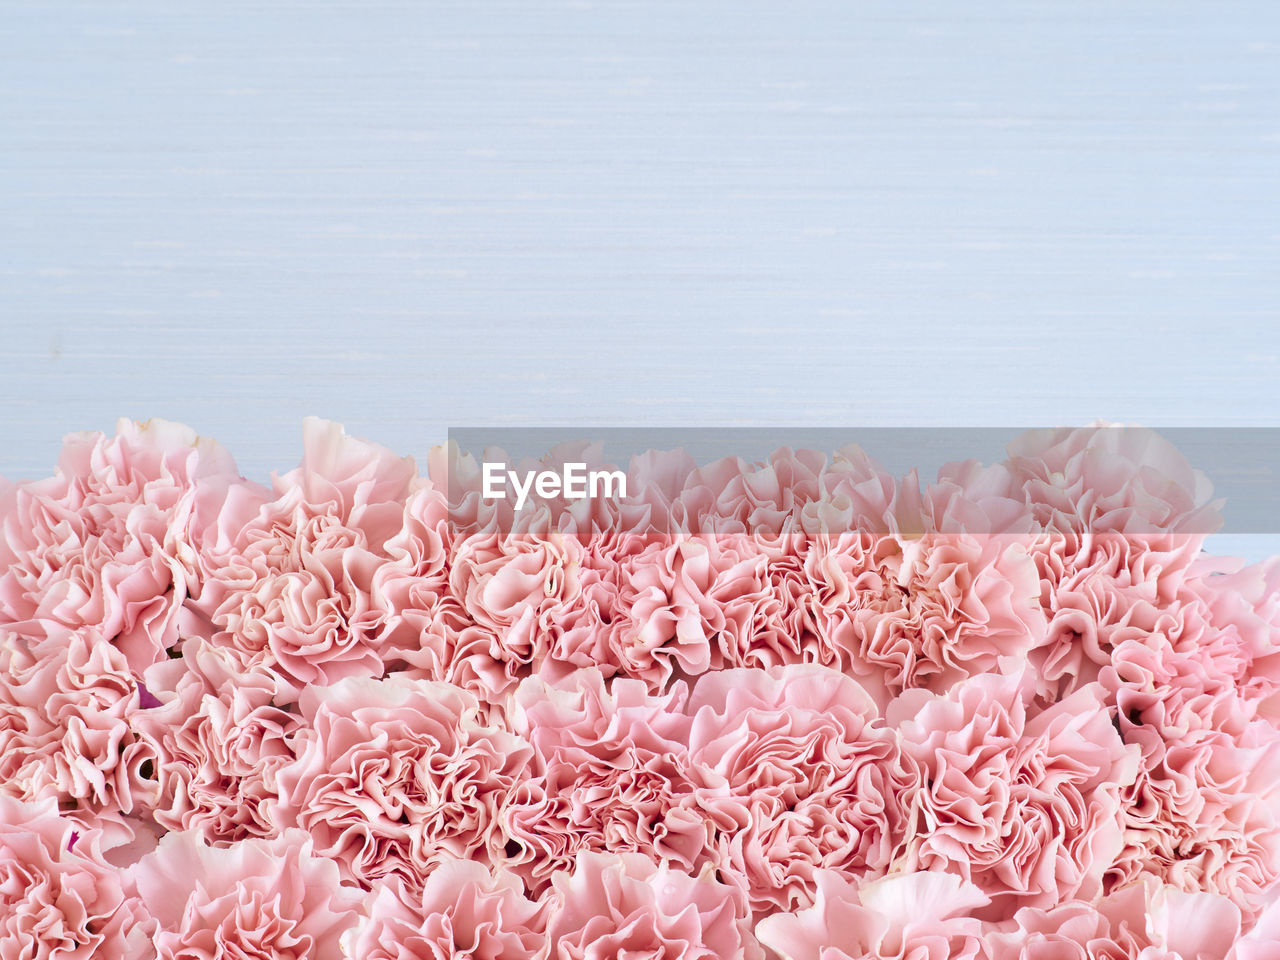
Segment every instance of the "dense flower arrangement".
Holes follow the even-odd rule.
[[[0,956],[30,958],[279,958],[285,960],[784,958],[1260,960],[1280,953],[1280,560],[1249,567],[1202,553],[1216,511],[1202,478],[1154,434],[1103,427],[1031,433],[1015,440],[1002,464],[953,463],[930,484],[892,476],[860,451],[779,451],[766,461],[699,464],[676,452],[633,459],[625,499],[545,503],[522,513],[474,494],[475,463],[440,449],[421,474],[414,462],[310,419],[301,466],[264,487],[241,478],[226,451],[179,425],[157,421],[69,438],[54,477],[0,487]]]

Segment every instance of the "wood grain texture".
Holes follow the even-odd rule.
[[[0,472],[15,476],[47,473],[64,431],[109,427],[118,415],[179,418],[224,441],[254,477],[296,461],[301,416],[321,413],[402,451],[422,456],[451,423],[1051,424],[1104,417],[1160,424],[1280,424],[1280,7],[1271,2],[851,3],[167,3],[29,3],[0,1],[0,322],[3,326]]]

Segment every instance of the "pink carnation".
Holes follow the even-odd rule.
[[[1031,695],[1030,677],[986,676],[964,681],[945,697],[923,698],[908,695],[891,707],[891,717],[915,715],[901,723],[903,750],[922,783],[906,860],[913,869],[949,870],[981,888],[993,902],[980,916],[999,920],[1023,906],[1047,907],[1070,897],[1090,898],[1101,891],[1102,878],[1123,844],[1120,790],[1133,783],[1137,766],[1136,748],[1125,747],[1112,723],[1099,686],[1093,685],[1038,713],[1027,710]]]
[[[662,690],[673,677],[694,677],[711,668],[715,662],[712,642],[719,625],[720,608],[710,594],[719,574],[738,559],[720,554],[716,537],[683,537],[654,539],[643,551],[626,558],[617,570],[619,621],[609,633],[609,659],[625,674],[645,680],[654,690]]]
[[[779,913],[761,920],[755,929],[761,944],[787,960],[974,960],[982,956],[981,923],[971,915],[989,901],[981,891],[952,874],[924,872],[897,874],[858,885],[847,882],[835,871],[819,871],[815,876],[817,892],[813,906],[795,913]]]
[[[1220,526],[1219,503],[1211,503],[1212,485],[1169,441],[1147,428],[1099,424],[1088,427],[1028,431],[1008,444],[1009,458],[1005,464],[1043,528],[1061,531],[1112,531],[1131,535],[1175,533],[1187,534],[1197,551],[1200,538]]]
[[[707,859],[710,830],[698,804],[702,780],[687,756],[688,719],[683,712],[684,688],[664,696],[650,696],[641,681],[616,678],[607,690],[598,669],[582,670],[552,686],[535,677],[525,681],[516,693],[515,729],[529,740],[534,750],[530,778],[520,785],[507,812],[508,855],[513,866],[537,893],[545,889],[555,871],[569,868],[580,851],[642,852],[656,861],[668,862],[693,872]]]
[[[277,682],[262,670],[243,672],[219,650],[200,640],[187,640],[183,657],[154,665],[146,674],[148,693],[164,701],[134,714],[133,727],[155,757],[154,771],[159,793],[154,810],[155,821],[168,830],[195,830],[208,842],[272,836],[278,829],[272,811],[276,795],[275,773],[294,758],[290,740],[299,723],[296,717],[271,703]]]
[[[463,860],[443,860],[430,874],[419,896],[405,896],[405,890],[391,883],[375,887],[367,904],[368,916],[345,937],[345,956],[354,960],[533,960],[545,946],[546,905],[526,900],[519,880],[505,871],[492,872],[479,863]]]
[[[691,759],[708,769],[723,787],[703,800],[716,830],[719,862],[731,881],[743,886],[756,913],[810,905],[816,892],[816,872],[825,867],[863,878],[885,873],[904,839],[914,780],[901,766],[896,735],[881,723],[874,702],[854,680],[819,666],[791,665],[767,670],[731,670],[708,674],[698,682],[687,708],[693,719],[689,742]]]
[[[1149,875],[1187,892],[1210,891],[1228,897],[1250,921],[1280,892],[1280,733],[1263,720],[1251,721],[1236,731],[1217,729],[1216,725],[1184,720],[1186,731],[1177,736],[1146,725],[1133,725],[1125,717],[1121,722],[1127,741],[1140,745],[1142,753],[1137,780],[1123,789],[1124,845],[1107,877],[1113,887]]]
[[[308,683],[327,684],[349,676],[375,676],[381,673],[381,650],[385,634],[395,628],[394,615],[375,588],[390,561],[384,546],[403,528],[405,503],[415,474],[414,461],[344,435],[339,425],[310,418],[304,423],[304,457],[299,469],[276,479],[274,498],[230,498],[218,519],[217,535],[203,552],[204,584],[195,607],[208,624],[189,627],[235,657],[245,670],[264,666],[281,678],[278,700],[288,701]]]
[[[99,858],[89,842],[76,843],[72,823],[59,817],[55,802],[26,803],[0,795],[0,957],[36,960],[93,960],[104,957],[150,958],[146,918],[136,903],[126,897],[118,873]]]
[[[1043,583],[1042,601],[1050,623],[1045,647],[1034,656],[1040,696],[1054,700],[1093,680],[1115,643],[1139,630],[1150,629],[1164,607],[1178,596],[1207,535],[1221,523],[1216,503],[1210,503],[1211,485],[1169,442],[1148,429],[1102,425],[1087,428],[1029,432],[1011,442],[1006,468],[1045,534],[1031,546]]]
[[[195,580],[192,530],[211,518],[228,486],[238,480],[233,460],[221,447],[178,424],[155,419],[142,424],[122,419],[113,438],[95,432],[68,436],[55,475],[44,480],[0,486],[0,622],[15,632],[40,637],[46,628],[37,621],[48,621],[71,629],[90,628],[121,650],[130,669],[139,673],[178,641],[177,614]]]
[[[1199,601],[1209,626],[1231,640],[1238,660],[1234,685],[1246,701],[1257,703],[1261,714],[1280,728],[1280,558],[1272,558],[1261,563],[1248,566],[1218,564],[1188,581],[1187,588]]]
[[[99,831],[104,848],[133,839],[125,816],[149,809],[156,789],[149,777],[155,754],[137,735],[131,722],[139,706],[139,693],[122,652],[89,628],[73,631],[49,623],[49,635],[40,641],[11,635],[0,638],[0,791],[20,799],[34,801],[52,798],[83,830]]]
[[[859,676],[884,700],[906,689],[921,688],[942,692],[966,677],[991,672],[1020,671],[1028,653],[1044,640],[1045,620],[1039,603],[1040,579],[1023,542],[998,535],[932,534],[910,539],[875,538],[862,534],[838,537],[812,551],[807,566],[816,578],[823,628],[846,671]]]
[[[1074,899],[1047,909],[1026,907],[1018,911],[1013,921],[988,932],[986,939],[988,960],[1044,960],[1051,957],[1072,960],[1225,960],[1241,928],[1240,912],[1229,900],[1207,893],[1187,893],[1148,882],[1131,885],[1092,904]]]
[[[582,547],[575,538],[554,534],[546,537],[525,533],[486,533],[458,539],[450,560],[450,587],[469,618],[484,633],[505,680],[493,692],[500,695],[545,659],[550,642],[549,625],[560,610],[573,605],[580,595],[578,572]]]
[[[358,919],[359,892],[342,887],[335,864],[313,855],[310,839],[299,831],[288,831],[273,840],[246,840],[227,847],[207,847],[194,831],[167,834],[154,852],[141,859],[130,874],[135,892],[158,925],[155,944],[159,960],[214,960],[225,957],[270,957],[274,960],[342,960],[339,938]]]
[[[552,619],[552,669],[591,667],[642,679],[657,693],[673,682],[721,667],[738,666],[753,656],[753,649],[781,644],[775,635],[784,630],[781,606],[774,602],[768,567],[767,549],[746,535],[665,536],[654,534],[613,534],[590,539],[581,554],[579,601]]]
[[[1280,952],[1280,897],[1277,897],[1260,915],[1251,929],[1237,941],[1227,960],[1273,960]]]
[[[686,479],[680,497],[685,528],[688,532],[718,535],[743,535],[771,539],[792,533],[799,528],[801,515],[808,503],[819,498],[827,456],[819,451],[780,448],[763,461],[753,463],[734,457],[725,458],[695,469]]]
[[[1042,571],[1043,603],[1049,622],[1044,647],[1033,652],[1038,691],[1045,700],[1057,699],[1098,678],[1098,671],[1108,663],[1113,649],[1131,638],[1158,631],[1174,634],[1196,629],[1201,622],[1187,606],[1195,598],[1186,591],[1194,551],[1179,556],[1155,547],[1148,536],[1093,532],[1082,536],[1054,534],[1040,539],[1031,549]]]
[[[606,957],[662,958],[666,960],[757,960],[762,954],[747,928],[744,902],[738,891],[715,880],[709,868],[696,877],[657,864],[641,854],[601,854],[582,852],[572,873],[559,873],[555,880],[556,903],[548,923],[548,960],[593,960]]]
[[[501,861],[504,840],[499,829],[503,811],[519,778],[524,777],[531,750],[523,740],[505,730],[482,724],[476,699],[459,687],[395,676],[382,681],[352,678],[327,688],[306,688],[299,703],[306,727],[297,734],[297,760],[277,771],[282,822],[307,829],[321,853],[338,860],[346,878],[366,886],[383,877],[399,877],[412,892],[420,889],[436,863],[446,858],[476,858],[487,863]]]

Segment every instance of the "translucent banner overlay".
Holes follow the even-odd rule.
[[[457,427],[432,462],[432,479],[447,490],[452,525],[457,533],[673,534],[832,535],[861,531],[912,536],[931,532],[1022,535],[1043,532],[1206,535],[1280,533],[1280,428],[1153,428],[1097,425],[1033,430],[1014,428],[565,428]]]

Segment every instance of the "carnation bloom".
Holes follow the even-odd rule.
[[[168,830],[195,830],[208,842],[271,836],[278,830],[271,808],[277,793],[275,775],[280,766],[295,759],[290,742],[299,720],[272,703],[277,683],[265,670],[243,671],[220,650],[197,638],[184,642],[184,656],[152,666],[146,674],[147,693],[164,701],[134,713],[133,727],[155,756],[154,772],[159,793],[154,806],[154,820]]]
[[[609,659],[625,674],[642,679],[656,690],[663,689],[672,677],[694,677],[715,665],[712,641],[719,624],[720,607],[710,594],[719,573],[738,559],[721,555],[715,537],[654,538],[638,552],[625,558],[617,568],[619,619],[609,634]]]
[[[988,902],[985,894],[952,874],[927,872],[896,874],[861,884],[850,884],[838,872],[822,870],[815,875],[817,895],[813,906],[794,913],[779,913],[761,920],[755,930],[760,943],[784,960],[971,960],[980,956],[982,924],[970,914]]]
[[[1091,427],[1028,431],[1008,444],[1009,457],[1005,466],[1021,489],[1036,518],[1045,529],[1085,531],[1112,531],[1130,534],[1184,533],[1193,537],[1192,543],[1220,526],[1219,503],[1211,503],[1212,485],[1201,471],[1194,470],[1183,455],[1167,440],[1148,428],[1096,424]]]
[[[1039,600],[1039,578],[1024,541],[1003,536],[933,533],[909,538],[877,537],[864,533],[835,537],[812,548],[805,567],[814,579],[818,621],[846,672],[861,677],[882,702],[906,689],[921,688],[942,692],[965,677],[992,672],[1020,672],[1028,653],[1043,641],[1045,623]]]
[[[1028,711],[1032,690],[1031,677],[985,676],[964,681],[944,697],[905,696],[890,707],[890,718],[911,716],[901,723],[902,749],[921,782],[906,860],[911,868],[947,870],[973,883],[992,899],[981,917],[1000,920],[1023,906],[1047,907],[1072,896],[1087,899],[1100,892],[1103,875],[1123,845],[1120,791],[1133,782],[1137,768],[1136,748],[1126,747],[1113,726],[1099,686],[1091,685],[1041,712]]]
[[[281,677],[280,702],[293,698],[307,684],[328,684],[349,676],[374,676],[381,673],[383,636],[395,628],[394,615],[374,585],[386,577],[387,542],[400,531],[415,472],[412,460],[344,435],[338,425],[311,418],[304,425],[304,458],[298,469],[275,480],[274,497],[229,497],[202,549],[203,587],[193,608],[206,622],[192,621],[190,628],[234,656],[245,670],[263,666]]]
[[[412,680],[395,674],[382,682],[354,677],[327,688],[306,688],[299,703],[305,727],[297,734],[296,760],[278,771],[281,822],[305,828],[315,840],[318,852],[338,860],[346,878],[366,886],[383,877],[399,877],[411,892],[419,890],[438,861],[450,857],[496,862],[502,858],[501,816],[517,780],[525,774],[531,750],[522,739],[505,730],[483,724],[475,698],[462,689],[444,683]]]
[[[739,669],[706,674],[698,683],[686,708],[693,719],[689,739],[691,760],[707,769],[720,790],[705,793],[702,802],[717,832],[717,854],[722,871],[747,890],[753,911],[764,913],[809,905],[816,891],[816,872],[823,868],[837,869],[850,876],[871,877],[886,872],[904,838],[915,780],[901,767],[897,736],[881,723],[874,703],[856,681],[821,666],[791,665],[765,670]]]
[[[344,937],[345,957],[356,960],[534,960],[545,944],[546,905],[526,900],[519,879],[504,871],[493,872],[475,861],[444,859],[431,873],[419,896],[410,896],[395,882],[376,885],[367,900],[367,917]]]
[[[450,584],[453,593],[471,620],[488,638],[493,657],[500,666],[504,680],[494,693],[502,694],[531,668],[538,666],[547,655],[549,622],[561,610],[576,603],[580,592],[577,573],[582,547],[576,539],[555,533],[545,536],[521,532],[517,533],[483,533],[457,539],[450,560]]]
[[[770,539],[784,536],[798,528],[802,512],[808,504],[821,496],[821,486],[827,456],[815,450],[794,450],[783,446],[761,462],[748,462],[736,457],[727,457],[693,470],[686,478],[679,496],[685,528],[693,533],[750,535]]]
[[[146,919],[135,902],[126,897],[118,873],[99,858],[92,843],[76,841],[72,823],[59,817],[53,800],[29,803],[0,795],[0,957],[36,960],[95,960],[102,957],[149,957]]]
[[[651,696],[641,681],[617,678],[607,690],[598,669],[579,670],[553,686],[536,677],[525,681],[516,692],[514,726],[534,747],[529,779],[519,785],[506,814],[509,861],[536,893],[544,890],[555,870],[570,869],[579,851],[635,851],[693,872],[707,859],[710,830],[697,800],[703,782],[687,756],[688,718],[683,711],[685,696],[683,686],[664,696]]]
[[[195,831],[168,833],[154,851],[139,861],[130,873],[131,885],[159,928],[154,940],[159,960],[211,960],[222,957],[270,957],[274,960],[341,960],[339,937],[358,920],[359,892],[341,886],[336,865],[313,854],[310,839],[300,831],[287,831],[272,840],[247,840],[224,847],[207,847]]]
[[[1280,728],[1280,557],[1274,557],[1260,563],[1247,566],[1217,562],[1188,581],[1187,588],[1199,601],[1208,625],[1231,640],[1238,659],[1234,684],[1243,699],[1258,705],[1259,712]]]
[[[1120,719],[1126,740],[1142,748],[1137,780],[1123,791],[1124,845],[1107,877],[1114,886],[1148,875],[1188,892],[1209,891],[1228,897],[1250,920],[1275,897],[1280,877],[1280,733],[1266,721],[1254,720],[1233,731],[1229,720],[1224,730],[1196,715],[1193,708],[1184,708],[1171,719],[1182,719],[1185,731],[1178,733]]]
[[[1112,645],[1135,630],[1149,629],[1162,608],[1180,593],[1206,536],[1222,522],[1208,482],[1167,440],[1144,428],[1097,425],[1086,428],[1027,432],[1009,444],[1009,458],[1004,465],[1044,533],[1030,546],[1042,578],[1042,602],[1050,621],[1045,647],[1034,654],[1039,694],[1046,699],[1057,699],[1095,678]]]
[[[1236,942],[1228,960],[1272,960],[1280,951],[1280,897],[1277,897],[1260,915],[1252,928]]]
[[[139,693],[122,652],[91,629],[72,630],[49,623],[47,636],[40,640],[10,635],[0,636],[0,792],[25,800],[55,799],[66,815],[74,819],[82,830],[99,831],[104,848],[132,839],[132,831],[124,816],[148,809],[156,791],[148,776],[155,757],[151,748],[137,736],[131,722],[139,706]]]
[[[191,530],[209,519],[230,484],[239,481],[233,460],[221,447],[179,424],[154,419],[141,424],[121,418],[114,438],[97,433],[74,434],[67,437],[55,476],[26,483],[0,483],[0,622],[15,632],[43,635],[45,620],[71,629],[90,628],[121,650],[130,668],[139,673],[178,641],[177,615],[193,582]]]
[[[740,892],[715,880],[709,867],[696,877],[668,867],[661,867],[640,853],[604,854],[582,852],[572,873],[562,872],[555,877],[555,902],[548,923],[548,960],[593,960],[608,957],[677,960],[759,960],[762,953],[747,929],[744,902]]]
[[[1094,903],[1072,899],[1050,908],[1024,908],[1018,911],[1013,921],[987,931],[986,946],[988,960],[1045,960],[1052,957],[1073,960],[1225,960],[1241,929],[1241,913],[1230,901],[1210,893],[1187,893],[1151,882],[1132,884]]]

